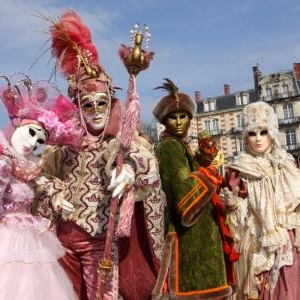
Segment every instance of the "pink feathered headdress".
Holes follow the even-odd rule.
[[[67,10],[57,21],[53,21],[49,29],[52,40],[52,54],[56,59],[56,67],[69,82],[69,94],[72,99],[76,98],[80,94],[90,93],[92,91],[101,91],[109,94],[111,91],[111,79],[99,62],[99,58],[97,50],[92,41],[92,37],[89,27],[83,23],[79,15],[74,10]]]
[[[73,10],[67,10],[56,20],[52,21],[49,30],[52,42],[51,49],[52,55],[56,60],[56,67],[67,80],[69,85],[68,90],[69,95],[74,102],[78,105],[80,111],[80,101],[82,96],[96,92],[103,92],[107,94],[109,99],[109,103],[107,113],[107,123],[102,135],[114,135],[119,131],[119,127],[121,115],[121,105],[120,100],[115,97],[115,91],[111,84],[111,78],[107,73],[99,61],[99,55],[93,42],[89,27],[83,23],[81,17]],[[81,122],[84,127],[84,122],[81,116]]]
[[[14,128],[20,125],[34,121],[40,123],[48,133],[49,137],[46,143],[54,145],[64,145],[68,144],[76,147],[80,145],[82,141],[84,130],[79,126],[78,109],[76,105],[63,96],[58,88],[48,81],[39,81],[32,83],[29,77],[22,73],[14,73],[11,77],[1,76],[6,79],[7,84],[0,86],[0,97],[6,107],[11,123]]]

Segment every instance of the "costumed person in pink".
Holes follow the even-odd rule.
[[[279,141],[278,120],[274,109],[267,103],[260,101],[246,105],[243,111],[243,136],[246,147],[244,153],[230,164],[226,176],[229,187],[224,190],[227,207],[227,220],[236,243],[236,249],[241,254],[239,260],[236,264],[237,280],[237,288],[233,298],[238,300],[247,299],[271,299],[275,300],[288,299],[292,300],[299,299],[300,289],[298,282],[300,275],[300,213],[299,209],[300,199],[300,170],[297,168],[293,157],[281,148]]]
[[[30,206],[36,204],[34,189],[36,184],[43,179],[39,176],[41,172],[43,161],[32,153],[45,143],[56,144],[63,142],[79,142],[83,132],[78,126],[78,120],[76,116],[77,108],[60,94],[57,88],[48,82],[42,81],[32,84],[28,77],[20,73],[16,73],[9,78],[1,75],[2,79],[7,79],[7,84],[0,87],[0,97],[8,111],[10,122],[6,130],[0,133],[0,234],[1,238],[0,249],[0,299],[6,300],[11,299],[44,300],[63,299],[68,300],[77,299],[72,283],[57,260],[65,254],[64,249],[54,233],[50,231],[50,221],[44,217],[32,216]],[[71,131],[74,138],[72,141],[68,137]]]
[[[225,256],[223,248],[222,234],[219,222],[218,209],[211,200],[217,190],[218,186],[199,170],[199,166],[189,146],[188,130],[196,108],[195,102],[186,94],[179,91],[177,86],[167,78],[165,83],[160,87],[168,92],[154,107],[153,113],[159,122],[165,126],[162,138],[155,147],[155,152],[158,160],[163,189],[167,198],[166,221],[166,232],[165,243],[160,271],[155,288],[153,290],[153,299],[164,299],[163,297],[171,299],[222,299],[231,294],[232,289],[227,278]]]
[[[124,162],[119,170],[115,158],[120,148],[120,142],[117,137],[122,119],[121,101],[117,99],[109,76],[99,62],[97,50],[93,44],[90,31],[75,11],[68,10],[57,20],[53,21],[50,27],[52,46],[52,54],[57,60],[57,67],[69,83],[68,94],[79,108],[82,127],[85,131],[84,141],[80,147],[47,147],[41,155],[47,162],[43,170],[49,181],[38,188],[41,193],[38,213],[50,219],[57,230],[57,235],[68,253],[60,262],[72,279],[77,294],[80,299],[119,299],[150,299],[157,275],[163,242],[164,227],[163,222],[164,200],[157,164],[150,145],[136,133],[129,148],[124,152]],[[117,197],[122,204],[131,198],[131,209],[119,207],[116,215],[112,214],[110,207],[112,199]],[[129,231],[130,237],[108,232],[108,225],[111,218],[122,223],[116,228],[116,232]],[[111,244],[111,253],[113,265],[103,259],[107,244]],[[72,205],[72,214],[65,213],[65,206]],[[103,278],[101,273],[112,268],[112,273]],[[129,92],[130,97],[136,96],[134,89]],[[104,286],[104,295],[100,295]],[[131,78],[133,85],[135,78]]]

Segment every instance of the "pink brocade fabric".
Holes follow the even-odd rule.
[[[97,270],[99,265],[94,262],[99,262],[103,256],[105,244],[105,234],[97,237],[93,237],[76,224],[73,222],[64,222],[58,227],[57,232],[58,237],[66,249],[66,255],[60,259],[61,264],[69,275],[73,283],[74,288],[79,298],[83,300],[96,300],[99,294],[100,283]]]
[[[119,252],[119,288],[121,296],[125,299],[132,299],[147,300],[151,299],[151,293],[154,287],[158,273],[159,267],[159,260],[153,255],[151,247],[151,239],[147,230],[146,222],[144,218],[144,211],[143,202],[135,203],[134,215],[133,216],[130,237],[126,238],[121,238],[118,240]],[[131,277],[127,275],[131,273]]]
[[[300,287],[299,283],[300,273],[300,253],[295,246],[293,249],[293,265],[289,266],[284,266],[281,268],[277,283],[272,295],[270,295],[270,290],[268,289],[269,285],[269,274],[268,272],[264,274],[263,283],[260,287],[261,293],[261,299],[266,300],[283,300],[281,299],[290,300],[295,300],[300,299]],[[295,236],[294,231],[289,231],[289,235],[293,244],[295,240]]]

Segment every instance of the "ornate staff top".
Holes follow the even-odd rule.
[[[131,45],[129,46],[122,44],[119,49],[119,54],[129,74],[135,75],[136,76],[140,71],[144,70],[149,67],[150,62],[153,58],[155,52],[148,51],[151,34],[147,25],[142,26],[137,23],[131,28],[130,33]],[[145,50],[142,48],[143,40],[145,37]]]

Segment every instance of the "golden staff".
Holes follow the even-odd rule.
[[[117,157],[117,175],[120,174],[122,167],[125,153],[130,147],[134,133],[140,118],[140,103],[138,94],[136,92],[136,77],[140,71],[147,69],[154,55],[154,52],[148,51],[149,43],[151,35],[149,31],[149,27],[145,25],[141,26],[136,23],[130,31],[131,45],[127,46],[121,43],[119,50],[119,55],[129,74],[129,82],[127,92],[126,107],[124,119],[122,125],[120,147]],[[103,257],[99,263],[98,269],[100,276],[100,299],[103,299],[104,291],[104,287],[112,275],[113,266],[112,253],[112,240],[116,234],[115,230],[116,224],[116,217],[118,209],[118,200],[115,196],[111,201],[109,218],[105,248]],[[119,236],[128,236],[130,229],[130,220],[125,220],[128,229],[123,232],[119,233]],[[128,206],[134,205],[125,194],[122,201],[125,203],[125,208],[128,201],[127,208],[131,210]],[[146,45],[145,50],[142,47],[144,37]]]

